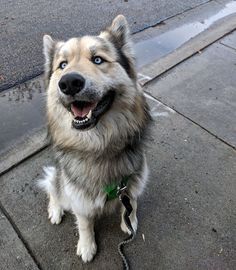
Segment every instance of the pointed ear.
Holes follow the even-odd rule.
[[[51,37],[52,36],[46,35],[44,35],[43,38],[43,49],[44,55],[46,60],[48,60],[49,57],[50,59],[51,52],[54,48],[55,42]]]
[[[126,18],[122,15],[118,15],[113,21],[110,27],[107,28],[108,38],[113,44],[117,51],[117,53],[119,57],[119,62],[123,67],[126,71],[130,78],[135,79],[136,79],[135,61],[134,57],[133,46],[130,36],[130,32],[128,24]]]
[[[46,87],[48,87],[49,81],[52,74],[52,68],[54,55],[56,44],[56,42],[48,35],[44,35],[43,40],[43,51],[45,59],[45,81]]]
[[[128,24],[126,18],[122,15],[118,15],[113,21],[111,25],[108,29],[108,30],[113,37],[116,44],[119,48],[121,48],[128,42],[129,42],[130,37],[130,33]]]

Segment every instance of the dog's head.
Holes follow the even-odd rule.
[[[73,38],[65,42],[57,42],[47,35],[44,36],[44,53],[46,60],[45,68],[46,82],[48,89],[48,94],[49,98],[48,109],[52,114],[56,114],[55,105],[61,102],[65,109],[70,112],[71,116],[69,120],[73,128],[79,130],[87,130],[93,128],[100,120],[103,115],[107,113],[112,106],[114,101],[123,100],[121,106],[132,103],[136,86],[136,74],[134,66],[134,58],[130,41],[128,24],[124,16],[118,15],[113,21],[110,27],[105,30],[98,36],[85,36],[81,38]],[[61,115],[58,115],[59,122]]]
[[[146,105],[142,90],[138,85],[136,75],[134,59],[127,21],[121,14],[115,18],[110,26],[98,36],[86,36],[79,38],[73,38],[65,42],[61,41],[55,41],[49,36],[44,36],[44,54],[46,59],[45,70],[47,90],[47,110],[49,130],[55,143],[64,147],[74,148],[86,151],[104,150],[109,145],[115,147],[122,147],[136,134],[140,134],[140,129],[144,127],[149,115],[145,109]]]

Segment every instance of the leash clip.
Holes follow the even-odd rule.
[[[119,200],[122,200],[122,196],[125,192],[126,193],[127,186],[126,185],[122,187],[118,186],[117,189],[117,195],[119,198]]]

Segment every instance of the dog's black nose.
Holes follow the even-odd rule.
[[[79,92],[83,89],[85,84],[85,80],[82,76],[77,73],[69,73],[64,75],[63,75],[59,82],[59,85],[60,89],[64,94],[68,95],[72,95],[72,96]]]

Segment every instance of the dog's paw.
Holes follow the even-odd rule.
[[[64,213],[62,208],[58,206],[52,205],[49,204],[48,209],[48,217],[51,223],[54,224],[60,224]]]
[[[122,217],[121,225],[121,229],[124,233],[128,233],[130,235],[131,233],[127,226],[126,225],[124,220],[123,219]],[[131,224],[134,231],[136,233],[138,225],[138,221],[136,216],[135,218],[131,219]]]
[[[77,250],[77,255],[81,256],[82,259],[84,263],[92,261],[93,258],[96,253],[97,249],[96,243],[88,241],[89,242],[84,242],[80,240],[78,241]]]

